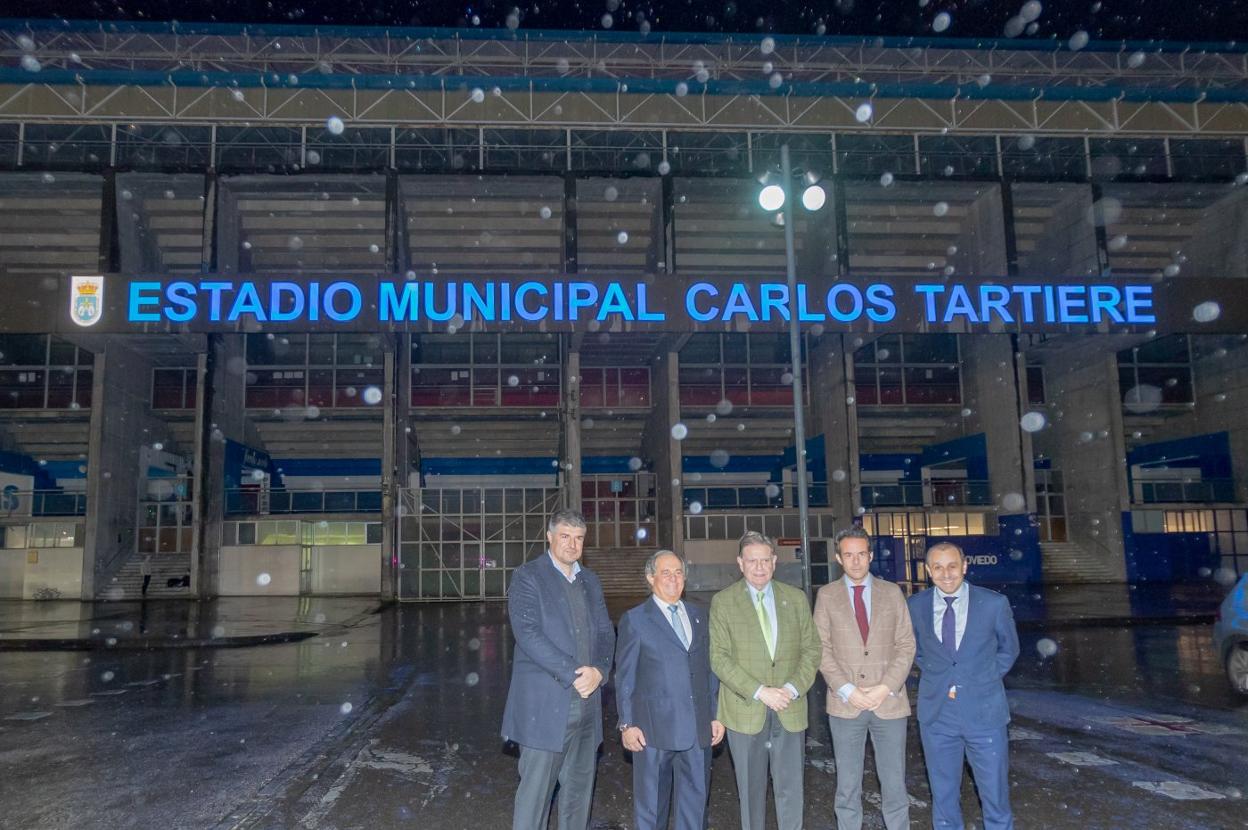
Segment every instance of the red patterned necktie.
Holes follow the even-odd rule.
[[[856,585],[852,587],[854,594],[854,612],[856,621],[864,644],[868,641],[869,624],[867,611],[863,597],[864,585]]]

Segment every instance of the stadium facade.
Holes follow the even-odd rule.
[[[133,598],[148,574],[151,596],[360,593],[414,600],[504,597],[510,570],[542,551],[546,516],[559,505],[579,506],[589,519],[588,559],[614,591],[640,588],[640,560],[659,545],[684,550],[695,565],[691,588],[714,588],[734,577],[735,538],[752,527],[778,538],[787,577],[801,578],[790,315],[797,314],[806,441],[809,569],[816,585],[836,575],[827,544],[836,529],[860,521],[876,536],[878,573],[907,583],[924,581],[921,553],[934,538],[956,538],[971,556],[973,579],[995,583],[1178,580],[1228,576],[1248,569],[1248,312],[1239,295],[1248,267],[1248,50],[1234,45],[1017,42],[3,21],[0,31],[0,597]],[[761,187],[779,181],[781,146],[792,155],[791,199],[818,184],[825,198],[793,207],[792,228],[758,202]],[[786,230],[793,234],[796,286],[787,285]]]

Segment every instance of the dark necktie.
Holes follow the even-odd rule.
[[[853,600],[855,618],[864,644],[868,641],[869,625],[868,616],[863,597],[865,585],[855,585],[851,586],[854,594]]]
[[[941,633],[942,644],[951,659],[955,659],[957,650],[956,639],[956,614],[952,605],[958,597],[943,597],[946,604],[946,609],[942,618]]]

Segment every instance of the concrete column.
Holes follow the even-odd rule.
[[[217,596],[222,529],[225,518],[225,442],[231,440],[259,447],[258,437],[248,435],[245,407],[245,384],[246,364],[244,335],[240,334],[210,335],[199,383],[199,452],[195,467],[195,491],[200,521],[196,533],[198,569],[192,571],[192,589],[200,598]]]
[[[809,433],[811,438],[822,435],[829,505],[833,511],[838,527],[846,526],[857,516],[861,501],[857,412],[856,405],[849,402],[854,393],[852,352],[847,347],[845,335],[827,334],[817,339],[810,348],[808,369],[810,382]]]
[[[983,193],[967,205],[967,214],[962,224],[962,232],[957,241],[957,251],[947,258],[959,276],[975,276],[998,275],[1005,273],[1007,260],[1003,230],[1001,200],[998,187],[985,187]]]
[[[1248,275],[1248,194],[1241,189],[1221,199],[1205,211],[1191,237],[1181,246],[1184,259],[1180,269],[1183,276],[1243,278]]]
[[[563,403],[561,410],[563,442],[561,459],[562,503],[564,507],[579,510],[581,505],[582,454],[581,431],[580,374],[580,351],[565,347],[562,369],[564,373]]]
[[[1025,370],[1020,374],[1020,367],[1012,336],[1004,334],[960,335],[964,412],[964,434],[984,433],[992,501],[1000,515],[1026,514],[1035,510],[1034,473],[1029,435],[1020,428],[1021,409],[1025,393]]]
[[[91,415],[89,425],[86,516],[81,599],[90,600],[108,585],[108,581],[136,551],[137,512],[143,477],[140,468],[140,451],[143,446],[170,440],[167,427],[150,413],[152,365],[121,337],[112,337],[95,351]]]
[[[679,379],[679,353],[673,350],[662,353],[653,360],[651,366],[651,382],[652,406],[643,431],[641,447],[643,455],[656,476],[656,505],[657,545],[678,551],[682,550],[684,543],[683,512],[683,470],[682,443],[672,436],[673,427],[680,422]]]
[[[1053,466],[1063,476],[1069,540],[1080,545],[1088,556],[1099,559],[1125,579],[1124,544],[1122,534],[1122,514],[1129,506],[1120,393],[1115,353],[1088,354],[1090,349],[1073,346],[1049,357],[1045,364],[1046,392],[1052,415],[1048,428],[1036,436],[1036,441],[1052,459]]]
[[[1020,254],[1019,273],[1026,276],[1077,275],[1094,275],[1099,273],[1096,236],[1086,220],[1092,210],[1091,189],[1085,185],[1048,185],[1048,189],[1056,200],[1052,206],[1052,212],[1035,240],[1035,248],[1031,251]]]
[[[398,525],[397,519],[400,496],[398,479],[400,475],[399,447],[406,444],[398,434],[398,405],[397,362],[392,338],[388,338],[383,360],[383,424],[381,468],[382,529],[380,597],[384,600],[394,600],[397,596]]]

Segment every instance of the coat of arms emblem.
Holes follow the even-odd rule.
[[[102,305],[104,285],[103,276],[71,276],[70,312],[73,320],[79,326],[91,326],[98,322],[102,315]]]

